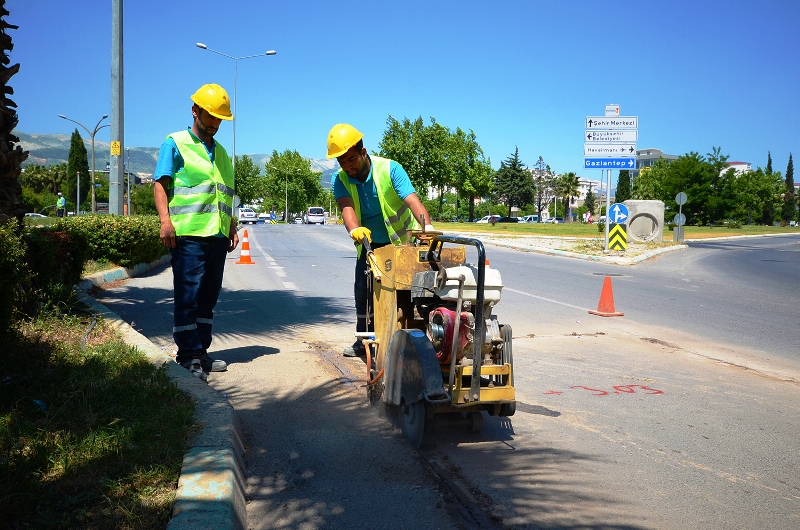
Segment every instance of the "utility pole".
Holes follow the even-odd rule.
[[[123,0],[112,0],[112,41],[111,90],[111,149],[109,179],[109,214],[123,215],[124,179],[124,162],[123,158],[124,138],[124,78],[123,55]]]

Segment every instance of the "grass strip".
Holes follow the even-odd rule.
[[[60,314],[42,317],[19,325],[16,336],[0,352],[0,469],[0,516],[4,528],[165,529],[170,517],[187,438],[193,428],[193,400],[178,390],[163,368],[155,369],[142,352],[126,345],[112,329],[99,322],[86,339],[85,351],[80,348],[92,317]]]

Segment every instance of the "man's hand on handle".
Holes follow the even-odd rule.
[[[362,244],[365,238],[371,243],[371,232],[368,228],[359,226],[350,231],[350,237],[355,241]]]

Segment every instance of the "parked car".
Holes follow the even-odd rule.
[[[551,222],[555,224],[563,224],[565,223],[565,219],[561,217],[554,217]]]
[[[325,215],[324,208],[320,207],[310,207],[304,215],[303,220],[305,224],[318,224],[325,225]]]
[[[496,215],[487,215],[482,218],[476,221],[476,223],[486,223],[497,222],[497,220],[502,216]]]
[[[519,223],[520,218],[516,217],[503,216],[496,220],[498,221],[495,222],[502,223]]]
[[[532,215],[526,215],[521,218],[519,222],[522,223],[538,223],[539,221],[539,216],[535,214],[530,214]]]
[[[240,207],[238,214],[238,220],[240,224],[248,224],[246,223],[256,224],[258,220],[257,215],[253,209],[246,207]]]

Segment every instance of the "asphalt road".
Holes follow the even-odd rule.
[[[343,359],[338,352],[353,339],[352,280],[354,252],[342,226],[248,226],[254,265],[235,265],[238,252],[229,257],[224,288],[215,315],[215,354],[229,362],[229,372],[212,374],[208,382],[227,395],[240,414],[248,448],[248,519],[250,528],[672,528],[796,528],[800,522],[800,490],[798,445],[800,398],[794,352],[798,334],[787,316],[796,305],[797,291],[780,285],[797,285],[798,238],[768,238],[728,244],[710,243],[633,267],[616,267],[487,246],[487,258],[502,272],[505,288],[496,312],[501,322],[513,326],[518,408],[513,418],[487,418],[481,434],[439,421],[426,436],[420,451],[412,451],[377,408],[365,405],[362,359]],[[168,268],[107,289],[99,299],[159,345],[171,350],[171,276]],[[600,318],[586,313],[597,305],[604,274],[613,274],[615,301],[624,318]]]

